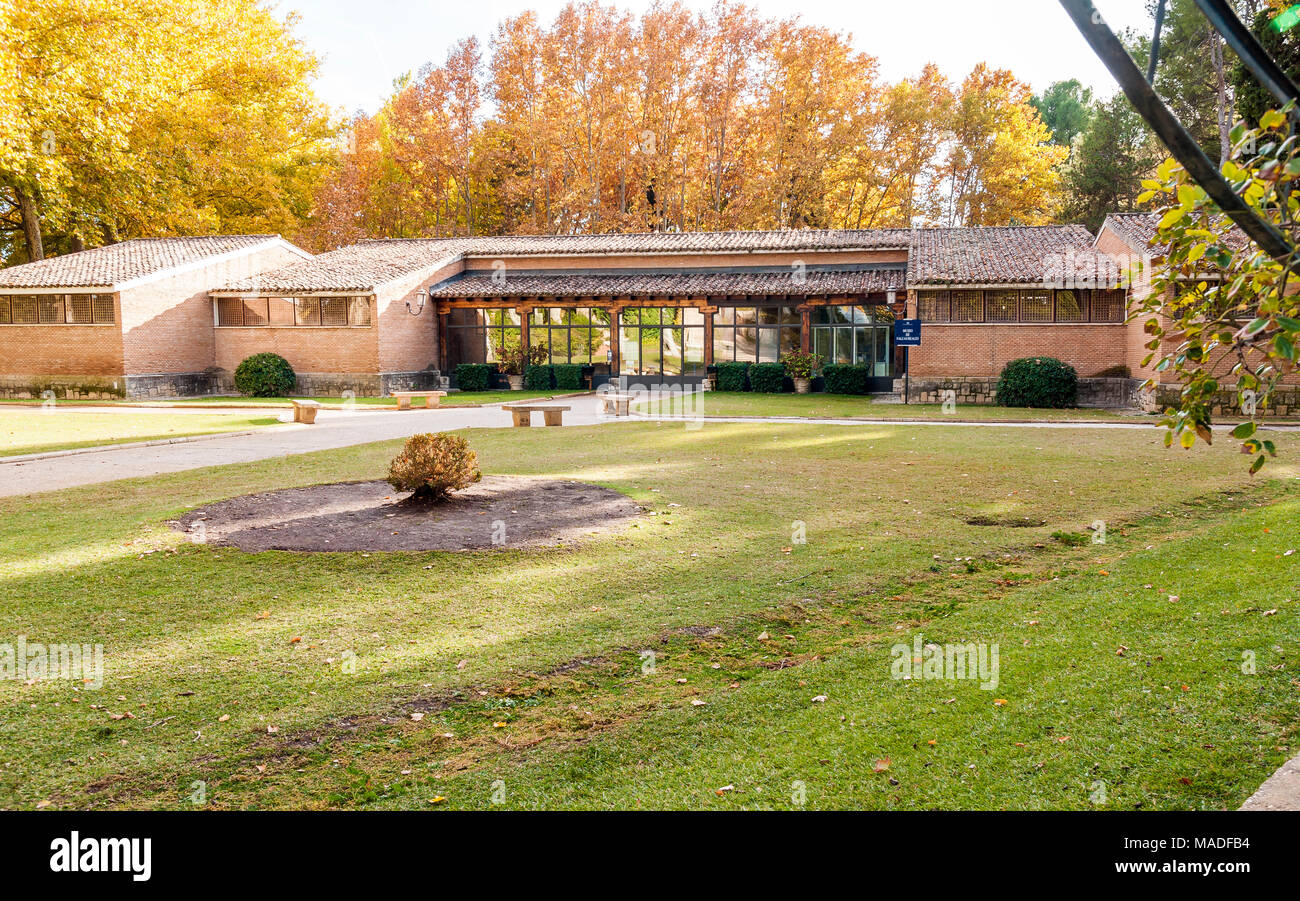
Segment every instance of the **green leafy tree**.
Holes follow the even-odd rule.
[[[1232,155],[1222,169],[1236,194],[1261,218],[1285,236],[1293,249],[1284,259],[1275,259],[1262,252],[1241,234],[1175,160],[1163,162],[1139,201],[1154,201],[1165,211],[1158,225],[1157,242],[1169,248],[1157,263],[1149,294],[1136,301],[1131,316],[1143,322],[1150,352],[1142,365],[1156,363],[1156,373],[1172,375],[1182,384],[1179,406],[1166,411],[1166,443],[1191,449],[1198,439],[1212,444],[1211,414],[1223,391],[1233,392],[1244,419],[1233,432],[1253,459],[1250,472],[1257,472],[1276,451],[1271,441],[1258,438],[1256,417],[1267,409],[1277,385],[1295,374],[1300,333],[1300,294],[1295,293],[1300,254],[1300,149],[1283,112],[1269,111],[1261,115],[1258,129],[1239,124],[1231,133]]]
[[[1077,151],[1065,173],[1065,180],[1067,202],[1063,217],[1064,221],[1081,222],[1096,231],[1111,212],[1132,212],[1139,208],[1137,198],[1143,192],[1142,181],[1152,175],[1162,158],[1161,150],[1150,130],[1122,94],[1117,94],[1112,100],[1095,103],[1089,123],[1078,143]]]
[[[1042,121],[1052,132],[1053,141],[1060,146],[1071,148],[1076,137],[1087,129],[1093,114],[1093,94],[1091,89],[1084,87],[1077,78],[1053,83],[1029,101],[1037,111]]]
[[[1255,17],[1252,24],[1252,30],[1265,50],[1294,81],[1300,81],[1300,29],[1285,31],[1269,26],[1276,12],[1261,10]],[[1275,100],[1238,58],[1233,66],[1230,77],[1234,90],[1238,115],[1252,126],[1258,125],[1261,116],[1275,105]]]

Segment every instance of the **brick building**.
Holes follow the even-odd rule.
[[[313,257],[272,235],[135,241],[0,271],[0,390],[16,394],[49,384],[83,394],[108,388],[127,395],[228,390],[233,369],[249,354],[274,350],[293,365],[303,394],[336,395],[347,389],[366,396],[433,384],[463,362],[493,362],[502,341],[545,347],[552,363],[581,363],[596,385],[616,378],[643,385],[700,383],[711,365],[725,360],[776,361],[786,349],[811,349],[831,361],[870,366],[873,391],[899,391],[906,364],[917,400],[954,388],[968,402],[985,402],[1004,363],[1034,353],[1059,357],[1074,366],[1084,380],[1083,401],[1109,405],[1131,402],[1145,352],[1140,324],[1125,324],[1127,293],[1122,281],[1131,259],[1145,256],[1156,218],[1144,214],[1110,217],[1096,238],[1080,226],[1000,228],[632,234],[373,240]],[[923,345],[906,355],[893,344],[893,321],[904,316],[923,320]],[[61,319],[45,297],[63,297]]]

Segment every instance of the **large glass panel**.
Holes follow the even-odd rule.
[[[64,299],[62,295],[52,295],[38,299],[39,309],[39,322],[44,323],[62,323],[64,319]]]
[[[741,362],[757,362],[758,344],[757,329],[750,327],[737,327],[735,331],[735,360]]]
[[[320,298],[297,298],[296,303],[296,324],[302,326],[312,326],[320,324]]]
[[[12,297],[12,319],[14,324],[33,324],[38,322],[37,300],[33,297],[16,297]]]
[[[981,291],[961,291],[952,293],[952,320],[958,322],[983,322],[983,296]]]
[[[776,307],[760,307],[758,310],[758,325],[776,325],[779,320],[780,309]]]
[[[0,324],[11,324],[10,311],[10,302],[8,297],[0,297]]]
[[[835,349],[833,362],[844,364],[850,364],[854,362],[853,338],[853,330],[846,328],[833,329],[835,337]]]
[[[1056,295],[1056,320],[1063,322],[1081,322],[1087,320],[1086,292],[1071,290],[1057,290]]]
[[[857,328],[853,329],[855,336],[855,363],[869,365],[874,364],[874,328]]]
[[[778,329],[779,335],[779,354],[783,354],[800,350],[801,346],[801,329],[797,328],[783,327]]]
[[[625,323],[639,323],[638,317],[628,315],[630,311],[625,310],[623,314],[623,321],[625,325],[619,329],[620,339],[620,352],[621,374],[628,375],[641,375],[641,358],[640,329],[634,325],[630,326]]]
[[[66,314],[68,323],[87,324],[92,321],[91,308],[91,295],[73,295],[67,296],[67,309]]]
[[[778,329],[772,328],[762,328],[757,330],[759,339],[758,362],[763,363],[773,363],[778,362],[779,351],[778,346]]]
[[[876,377],[888,377],[892,375],[893,368],[892,363],[892,328],[876,328],[875,332],[876,336],[875,373]]]
[[[685,342],[684,329],[679,327],[662,329],[663,346],[662,351],[662,374],[666,376],[671,375],[683,375],[684,348]]]
[[[813,351],[822,357],[825,362],[830,363],[836,362],[835,353],[834,329],[826,328],[813,328]]]
[[[93,322],[98,323],[113,323],[115,319],[115,308],[113,294],[94,295],[92,302]]]
[[[219,326],[230,327],[242,325],[243,306],[242,299],[222,297],[217,299],[217,321]]]
[[[692,327],[684,329],[685,333],[683,375],[695,375],[704,373],[704,329],[700,327]],[[693,313],[702,320],[702,314],[697,310],[688,311]],[[686,318],[689,323],[694,317],[688,315]]]

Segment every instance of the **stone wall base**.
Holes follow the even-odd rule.
[[[125,377],[126,387],[126,397],[130,399],[156,399],[178,397],[200,396],[214,393],[218,386],[218,372],[210,371],[199,372],[151,374],[147,375],[129,375]]]
[[[6,375],[0,377],[0,398],[41,400],[52,396],[55,400],[111,400],[125,398],[127,390],[127,379],[121,376],[111,377],[85,375],[62,376]],[[45,392],[54,392],[50,396]]]
[[[1300,416],[1300,385],[1283,385],[1274,389],[1266,404],[1258,404],[1253,416],[1264,418],[1271,416],[1286,417]],[[1176,408],[1181,400],[1181,386],[1174,384],[1159,384],[1151,388],[1139,390],[1137,394],[1136,405],[1145,412],[1159,413],[1169,408]],[[1211,415],[1216,416],[1238,416],[1250,418],[1251,414],[1243,411],[1240,403],[1241,399],[1236,391],[1230,389],[1217,392],[1211,404]]]
[[[441,389],[446,391],[447,385],[439,370],[430,369],[414,372],[388,372],[380,374],[382,394],[386,396],[395,391],[426,390]]]
[[[911,378],[907,400],[911,403],[928,404],[941,404],[950,400],[959,405],[995,405],[998,377],[942,377],[926,376]],[[1079,380],[1078,406],[1088,408],[1131,408],[1138,405],[1138,389],[1143,380],[1128,378],[1084,378]],[[894,393],[901,398],[904,392],[905,380],[894,379]]]
[[[296,373],[295,395],[317,397],[343,397],[347,391],[357,397],[370,397],[387,396],[394,391],[435,389],[441,387],[441,373],[437,370],[425,370],[416,372],[354,373]],[[221,393],[234,393],[233,373],[222,370],[218,374],[217,387]]]

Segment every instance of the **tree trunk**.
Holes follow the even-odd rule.
[[[1212,61],[1216,78],[1216,99],[1220,144],[1220,167],[1228,160],[1231,152],[1230,132],[1231,126],[1229,119],[1227,87],[1226,82],[1223,43],[1217,32],[1211,29]]]
[[[39,217],[32,199],[22,188],[15,186],[14,190],[22,222],[28,257],[29,261],[36,261],[44,259],[43,245]]]

